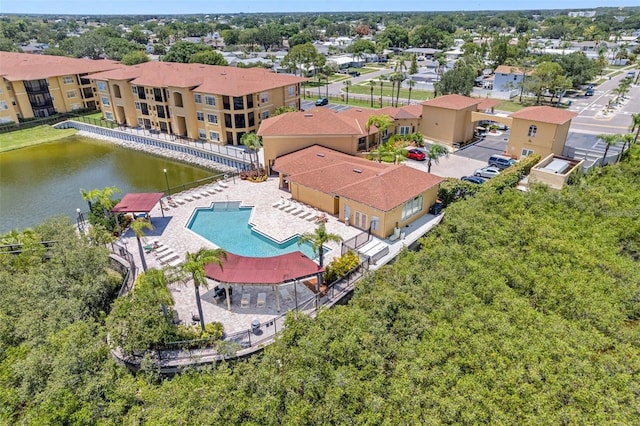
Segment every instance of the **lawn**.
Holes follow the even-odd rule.
[[[512,101],[502,101],[495,107],[495,111],[496,110],[511,112],[515,112],[525,108],[526,105],[524,105],[520,103]]]
[[[425,100],[433,98],[433,92],[423,90],[413,89],[411,92],[411,100]],[[370,97],[371,91],[370,86],[367,84],[359,84],[350,87],[349,92],[354,94],[369,95]],[[392,97],[392,86],[390,83],[384,82],[383,87],[382,96],[387,97]],[[377,80],[373,90],[374,99],[379,101],[380,93],[380,85]],[[400,91],[400,99],[409,99],[409,90],[403,87]],[[396,91],[393,89],[393,96],[396,97]]]
[[[353,72],[357,72],[363,75],[374,72],[378,71],[381,69],[363,67],[361,68],[350,67],[348,70],[350,73]]]
[[[55,129],[48,125],[43,125],[32,128],[10,132],[0,135],[0,152],[4,152],[30,146],[52,141],[73,135],[78,131],[75,129]]]

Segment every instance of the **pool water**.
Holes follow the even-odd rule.
[[[316,256],[308,242],[298,246],[299,235],[294,236],[283,242],[279,243],[253,230],[249,223],[252,207],[240,207],[238,202],[215,203],[209,208],[196,208],[187,225],[189,229],[223,249],[234,254],[249,257],[271,257],[296,251],[300,251],[313,260]]]

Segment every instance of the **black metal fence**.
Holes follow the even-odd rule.
[[[349,239],[342,242],[341,251],[342,256],[351,250],[356,250],[360,247],[367,243],[371,239],[371,235],[366,232],[361,232],[361,233]]]

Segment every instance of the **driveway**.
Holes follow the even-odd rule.
[[[316,107],[315,104],[315,99],[313,100],[301,100],[301,110],[306,111],[311,110],[315,108],[326,108],[331,109],[338,112],[344,111],[353,108],[347,105],[335,104],[329,103],[328,105]]]
[[[506,150],[509,136],[509,132],[498,132],[494,134],[488,133],[485,138],[462,148],[457,151],[453,155],[477,160],[484,162],[483,166],[487,165],[487,161],[491,155],[504,153]]]
[[[438,162],[438,164],[432,163],[431,173],[441,177],[459,178],[463,176],[473,175],[473,172],[477,169],[487,165],[486,159],[482,161],[475,159],[468,158],[456,155],[450,155],[447,157],[441,157]],[[426,161],[418,161],[407,159],[404,164],[411,167],[427,172],[428,168],[427,166],[428,162]]]

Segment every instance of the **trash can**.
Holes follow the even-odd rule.
[[[443,208],[443,204],[439,202],[438,202],[431,206],[429,213],[435,215],[439,215],[441,212]]]
[[[258,334],[260,330],[260,321],[256,319],[251,322],[251,332],[254,334]]]

